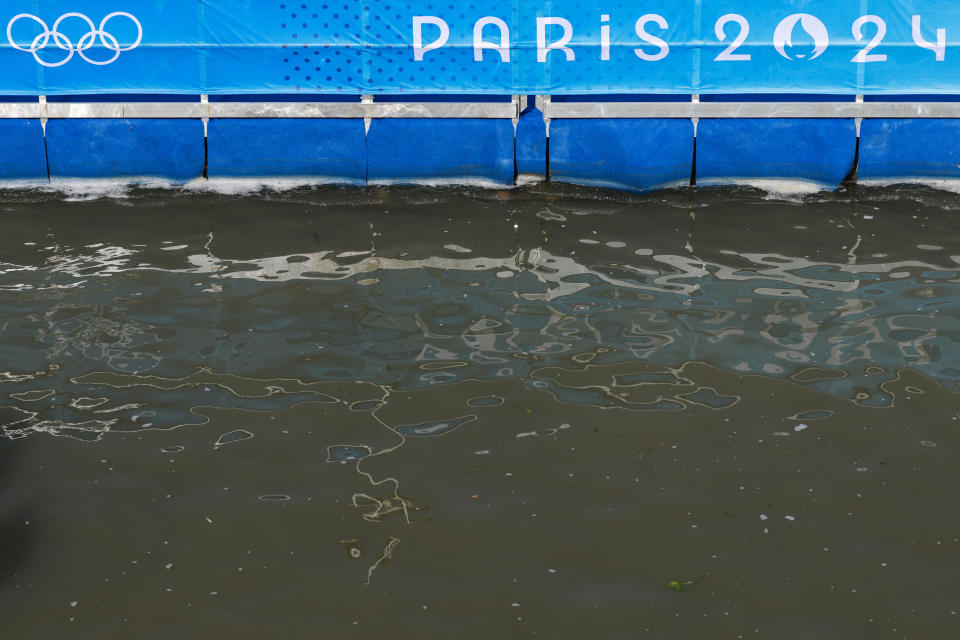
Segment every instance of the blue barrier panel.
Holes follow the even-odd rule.
[[[205,158],[203,126],[201,120],[179,119],[80,119],[62,120],[50,119],[47,124],[46,136],[51,177],[85,178],[158,177],[180,182],[202,176]]]
[[[514,130],[512,121],[504,119],[412,119],[399,118],[373,120],[367,135],[368,163],[368,180],[372,182],[411,182],[437,180],[476,180],[510,183],[514,182]]]
[[[551,179],[560,182],[642,191],[689,184],[692,171],[694,134],[692,122],[688,119],[561,119],[551,121],[549,151]]]
[[[1,119],[0,127],[0,180],[47,180],[47,168],[42,126],[39,120]]]
[[[309,177],[335,182],[364,183],[366,179],[366,146],[363,119],[212,119],[208,125],[208,176],[213,177],[257,177],[274,176]]]
[[[853,119],[701,119],[698,127],[696,171],[697,184],[705,186],[767,180],[795,180],[815,183],[822,188],[836,189],[853,169],[856,153],[856,127]]]
[[[546,176],[547,144],[546,127],[542,112],[534,106],[524,111],[519,118],[516,130],[516,168],[518,174]]]
[[[862,123],[858,175],[861,180],[901,180],[912,178],[960,178],[960,119],[925,120],[921,119],[864,119]]]
[[[4,0],[0,16],[7,37],[0,49],[0,92],[39,95],[103,92],[184,93],[476,94],[741,93],[799,92],[811,94],[955,93],[960,85],[960,65],[956,64],[960,15],[954,3],[941,0],[737,0],[679,0],[644,3],[607,0],[596,3],[573,0],[487,0],[483,2],[437,2],[433,0],[345,0],[336,2],[241,0],[126,0],[118,5],[97,0]]]

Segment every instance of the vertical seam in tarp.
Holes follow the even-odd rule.
[[[207,31],[205,10],[206,0],[198,0],[198,4],[199,20],[197,24],[198,31],[197,36],[197,41],[200,42],[199,48],[200,50],[199,55],[200,93],[209,94],[211,88],[208,81],[208,49],[211,43],[206,40]]]
[[[46,83],[46,78],[45,67],[37,63],[36,68],[37,85],[39,94],[47,94],[49,88]],[[35,15],[41,15],[40,0],[33,0],[33,8]]]
[[[548,49],[544,65],[542,81],[547,92],[551,94],[556,87],[553,86],[552,66],[554,57],[550,55],[550,51]],[[544,17],[552,16],[553,12],[552,5],[552,0],[546,0],[544,8]],[[533,49],[537,51],[539,56],[539,39],[535,40]]]
[[[693,53],[692,62],[693,66],[692,73],[692,93],[697,94],[701,93],[701,44],[703,40],[702,27],[702,0],[695,0],[694,5],[694,39],[696,43]]]
[[[857,77],[856,81],[857,87],[857,93],[861,93],[865,86],[865,74],[867,63],[859,63],[857,67]],[[860,15],[866,15],[869,13],[869,0],[860,0]]]
[[[381,48],[378,46],[373,46],[373,42],[368,43],[367,38],[370,31],[370,2],[361,9],[361,26],[358,45],[371,45],[369,46],[359,46],[358,50],[362,52],[360,57],[360,61],[362,72],[362,76],[365,88],[365,93],[372,85],[372,68],[376,52]]]

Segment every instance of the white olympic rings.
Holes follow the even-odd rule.
[[[140,45],[143,35],[142,25],[136,17],[129,13],[117,11],[106,15],[97,28],[88,16],[75,12],[65,13],[55,20],[51,29],[41,18],[31,14],[23,13],[14,16],[8,23],[6,33],[10,46],[19,51],[31,53],[37,62],[46,67],[58,67],[67,63],[75,53],[89,63],[102,66],[114,62],[122,52],[134,49]],[[137,37],[133,44],[122,48],[116,37],[105,30],[106,22],[117,17],[125,17],[131,20],[137,28]],[[12,32],[15,23],[22,19],[33,20],[43,29],[32,41],[29,46],[20,45],[14,40]],[[61,23],[68,18],[76,18],[86,22],[89,29],[75,44],[59,30]],[[37,53],[48,45],[52,38],[57,48],[67,52],[66,57],[56,62],[49,62],[41,58]],[[112,57],[106,60],[93,60],[84,53],[93,47],[97,38],[105,49],[113,52]]]

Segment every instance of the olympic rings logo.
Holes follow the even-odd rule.
[[[54,22],[51,29],[41,18],[31,14],[23,13],[14,16],[8,23],[6,33],[10,46],[17,50],[31,53],[37,62],[46,67],[59,67],[70,61],[75,53],[88,63],[101,66],[112,63],[119,57],[120,53],[134,49],[140,45],[143,34],[142,26],[138,19],[128,12],[113,12],[105,16],[97,27],[88,16],[74,11],[62,15]],[[111,19],[121,17],[128,18],[137,28],[137,38],[131,45],[122,47],[116,37],[104,29]],[[29,46],[23,46],[14,40],[12,32],[14,25],[25,18],[38,24],[42,30],[32,41]],[[59,30],[61,23],[71,17],[84,21],[89,29],[75,44]],[[58,49],[66,52],[66,56],[61,60],[53,62],[45,61],[37,53],[46,48],[52,39]],[[98,37],[103,48],[113,52],[113,56],[106,60],[94,60],[84,53],[93,48]]]

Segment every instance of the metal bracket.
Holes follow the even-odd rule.
[[[211,102],[205,94],[199,102],[136,102],[96,103],[64,102],[48,103],[42,95],[36,103],[0,103],[0,119],[79,118],[182,118],[195,119],[232,118],[357,118],[367,120],[375,118],[483,118],[516,120],[519,114],[517,101],[488,103],[480,102],[374,102],[374,96],[362,96],[360,102],[287,102],[256,101],[244,102]]]
[[[856,117],[855,120],[855,125],[857,138],[859,139],[861,131],[862,117]],[[857,95],[855,102],[860,105],[864,104],[864,95]]]
[[[690,102],[583,102],[545,103],[545,117],[554,118],[895,118],[960,118],[960,102],[740,102]]]
[[[361,104],[374,104],[374,95],[361,95]],[[369,133],[370,125],[371,127],[372,118],[368,116],[364,118],[365,133]]]
[[[698,137],[697,136],[698,128],[700,117],[695,117],[691,118],[693,123],[694,131],[694,138]],[[700,98],[699,94],[695,94],[691,96],[691,104],[700,104]]]
[[[211,102],[206,94],[197,102],[133,102],[101,103],[47,102],[46,96],[39,96],[37,102],[0,103],[0,118],[39,119],[45,125],[47,118],[187,118],[203,120],[205,125],[213,118],[350,118],[363,119],[367,128],[374,118],[475,118],[508,119],[516,123],[526,100],[526,96],[513,96],[509,102],[376,102],[373,95],[364,95],[359,102],[279,102],[261,101],[239,102]],[[700,102],[695,94],[689,102],[553,102],[549,95],[536,96],[536,106],[542,112],[548,133],[551,120],[558,118],[690,118],[696,124],[700,118],[853,118],[859,121],[864,118],[960,118],[960,102],[864,102],[862,95],[850,102]]]
[[[548,95],[543,95],[541,96],[537,96],[536,100],[537,107],[543,115],[546,132],[546,137],[550,138],[551,106],[551,97]]]
[[[45,137],[46,131],[46,127],[48,119],[47,102],[46,96],[38,96],[38,102],[40,114],[40,120],[43,132]]]
[[[201,110],[204,133],[204,137],[207,138],[208,129],[208,125],[210,118],[209,100],[209,96],[204,93],[201,97]]]

